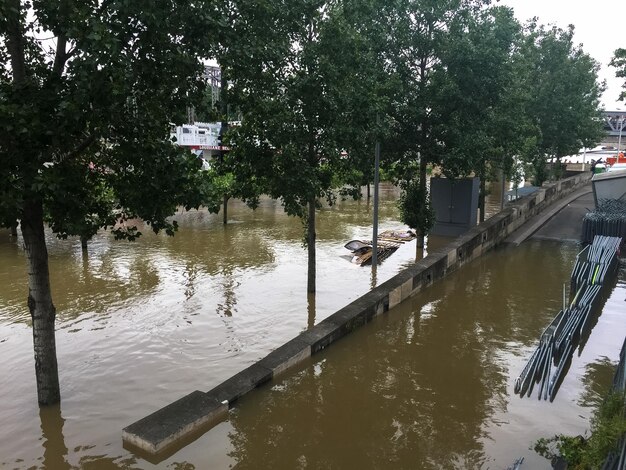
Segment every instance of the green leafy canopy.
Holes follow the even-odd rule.
[[[20,219],[25,200],[41,200],[51,227],[61,235],[91,236],[99,227],[111,227],[118,218],[141,217],[156,230],[167,229],[169,233],[176,227],[168,218],[179,204],[190,208],[203,202],[202,189],[205,185],[192,158],[169,141],[170,123],[184,120],[186,107],[201,98],[204,86],[202,59],[214,53],[214,39],[206,30],[221,29],[222,23],[213,3],[204,1],[178,2],[167,0],[147,5],[142,1],[113,0],[74,2],[1,0],[0,5],[0,105],[0,223],[7,226]]]

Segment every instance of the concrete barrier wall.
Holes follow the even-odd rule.
[[[182,441],[205,430],[225,418],[230,407],[242,396],[296,365],[377,316],[387,311],[431,284],[492,249],[529,220],[557,201],[584,185],[591,177],[591,173],[583,173],[558,182],[547,185],[530,195],[509,204],[504,210],[413,265],[372,290],[272,352],[264,358],[207,392],[196,391],[125,428],[122,434],[125,447],[148,454],[152,460],[159,461],[171,455],[172,449],[178,450]]]

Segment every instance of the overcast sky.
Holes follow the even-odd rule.
[[[574,43],[582,44],[583,50],[601,64],[600,78],[607,81],[607,89],[601,98],[606,110],[626,110],[626,103],[617,101],[624,79],[616,79],[615,74],[615,68],[608,66],[616,48],[626,48],[626,0],[620,0],[516,0],[499,0],[498,4],[503,4],[513,8],[516,16],[522,23],[534,16],[538,17],[541,24],[554,24],[565,29],[570,23],[575,26]]]

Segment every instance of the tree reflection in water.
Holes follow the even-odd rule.
[[[578,402],[580,406],[596,408],[604,400],[612,386],[613,377],[615,373],[617,362],[613,362],[607,357],[601,357],[595,361],[585,365],[585,371],[582,380],[584,388],[581,392]]]
[[[479,468],[488,465],[491,459],[484,447],[501,416],[506,413],[512,395],[508,389],[510,358],[519,355],[519,347],[532,344],[552,313],[546,306],[546,290],[556,289],[555,302],[559,301],[560,283],[548,286],[545,279],[561,279],[568,276],[568,267],[551,261],[538,246],[529,245],[525,250],[497,252],[492,256],[469,263],[443,282],[438,283],[348,336],[310,360],[296,373],[243,399],[232,412],[230,437],[234,450],[229,454],[237,463],[236,469],[311,468]],[[542,277],[532,274],[542,268]],[[503,265],[516,268],[502,269]]]
[[[39,413],[41,424],[42,437],[44,450],[43,459],[43,464],[44,468],[63,470],[72,468],[66,460],[68,452],[64,439],[63,432],[63,426],[65,421],[61,414],[60,404],[47,407],[41,407]]]
[[[432,305],[438,292],[402,306],[405,312],[395,312],[384,325],[373,331],[369,324],[312,360],[305,368],[272,388],[262,389],[259,394],[244,400],[232,413],[231,423],[236,431],[230,435],[234,450],[230,455],[238,462],[237,469],[282,468],[427,468],[478,467],[484,459],[480,442],[482,424],[491,412],[491,397],[506,392],[506,375],[493,354],[494,344],[484,338],[494,328],[485,325],[480,310],[473,310],[451,317],[450,313],[456,311],[455,295],[443,296],[428,314],[421,315],[423,305]],[[465,292],[469,280],[455,283],[455,294]]]

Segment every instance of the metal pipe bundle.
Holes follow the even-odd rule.
[[[581,285],[586,284],[603,284],[606,274],[617,266],[617,255],[622,239],[617,237],[611,237],[596,235],[592,244],[588,246],[577,255],[576,261],[572,270],[571,281],[571,285],[572,291],[576,292]]]
[[[622,238],[626,238],[626,201],[615,199],[601,199],[598,203],[598,208],[586,214],[583,220],[582,237],[583,243],[589,243],[597,235],[603,235]]]
[[[597,309],[601,296],[600,294],[608,275],[616,273],[618,265],[618,253],[622,239],[617,237],[595,236],[592,244],[586,247],[578,254],[571,275],[571,292],[575,294],[569,306],[560,311],[541,335],[539,344],[515,382],[514,392],[522,397],[531,395],[535,384],[539,384],[538,398],[553,400],[558,390],[559,385],[565,375],[574,350],[581,340],[589,331],[593,311]]]

